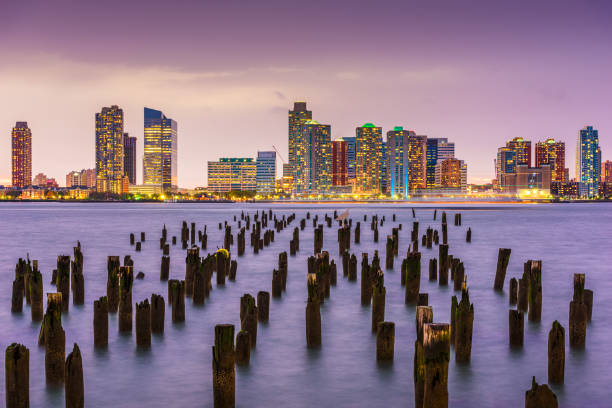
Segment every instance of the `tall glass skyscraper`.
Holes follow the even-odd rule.
[[[297,165],[297,151],[303,149],[303,146],[300,146],[301,140],[300,134],[303,124],[307,121],[312,119],[312,111],[307,110],[306,102],[295,102],[294,105],[293,110],[289,110],[288,115],[288,160],[292,172],[295,171]]]
[[[420,189],[426,188],[427,178],[427,159],[426,155],[427,145],[427,136],[415,135],[410,135],[408,141],[408,154],[409,168],[408,172],[409,188],[411,192]]]
[[[409,195],[408,167],[409,169],[408,144],[409,135],[415,135],[415,133],[404,129],[400,126],[396,126],[393,130],[387,132],[386,152],[387,166],[387,181],[388,195],[406,197]]]
[[[427,138],[427,151],[426,153],[427,157],[426,161],[427,171],[427,188],[433,188],[437,187],[435,173],[436,165],[439,161],[455,157],[455,143],[449,143],[447,138]]]
[[[160,111],[144,107],[144,150],[143,169],[144,185],[160,185],[164,191],[169,190],[175,190],[178,184],[177,167],[177,122],[167,117]]]
[[[12,186],[21,188],[32,185],[32,134],[27,122],[16,122],[15,126],[12,130]]]
[[[275,193],[276,171],[276,151],[259,151],[256,160],[256,193],[260,195],[271,195]]]
[[[517,160],[516,157],[517,157],[516,150],[508,147],[499,147],[496,160],[496,177],[498,184],[502,189],[506,184],[505,179],[507,175],[516,173]]]
[[[118,106],[114,105],[110,107],[103,107],[100,113],[96,113],[95,117],[96,123],[96,187],[98,192],[109,192],[117,194],[122,194],[122,183],[124,175],[124,153],[123,134],[124,122],[123,111]]]
[[[136,184],[136,149],[137,137],[131,137],[128,133],[124,133],[124,137],[123,141],[124,147],[124,169],[125,173],[129,180],[129,184]]]
[[[330,189],[332,180],[331,132],[331,125],[319,124],[317,121],[309,120],[303,123],[296,139],[296,146],[293,170],[294,175],[293,182],[293,192],[298,195],[327,193]]]
[[[576,152],[576,174],[577,180],[580,184],[580,195],[591,198],[598,195],[599,185],[601,174],[601,152],[599,144],[598,131],[591,126],[587,126],[580,130]]]
[[[347,144],[343,139],[339,139],[332,142],[332,186],[344,186],[348,184],[347,175]]]
[[[355,192],[363,194],[380,194],[382,187],[382,127],[377,127],[371,123],[367,123],[362,126],[356,128],[356,169]]]
[[[347,178],[349,184],[354,183],[356,176],[356,137],[344,137],[336,140],[341,140],[346,142],[347,148]]]

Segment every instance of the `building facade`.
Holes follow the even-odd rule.
[[[124,145],[124,168],[125,174],[128,178],[130,184],[137,184],[136,175],[136,155],[137,137],[131,137],[128,133],[124,133],[124,137],[123,141]]]
[[[516,165],[525,165],[531,168],[531,141],[526,140],[520,137],[517,137],[507,142],[506,147],[513,149],[516,153]]]
[[[208,186],[208,191],[214,193],[228,193],[231,191],[252,192],[256,192],[256,176],[257,172],[256,163],[252,158],[220,158],[219,161],[209,161],[207,170]]]
[[[511,175],[516,173],[516,152],[514,149],[506,147],[502,147],[498,149],[496,161],[495,160],[496,166],[496,179],[499,186],[502,190],[504,187],[507,179],[506,175]]]
[[[601,152],[599,144],[598,131],[591,126],[587,126],[579,131],[579,135],[576,152],[576,178],[580,185],[580,195],[586,197],[591,198],[597,196],[599,191],[599,185],[601,174]]]
[[[288,115],[288,163],[292,173],[296,168],[297,164],[297,151],[304,149],[300,144],[302,139],[300,133],[301,133],[303,124],[307,121],[312,120],[312,111],[307,110],[307,106],[306,102],[295,102],[294,105],[293,110],[289,110]]]
[[[124,154],[123,137],[124,121],[123,110],[114,105],[110,107],[103,107],[100,113],[96,113],[95,119],[96,123],[96,187],[98,192],[108,192],[118,194],[122,194],[122,183],[124,175]]]
[[[72,171],[66,175],[66,187],[79,187],[96,188],[96,180],[95,169],[84,169],[80,171]]]
[[[397,126],[392,130],[387,132],[386,150],[387,168],[387,174],[388,180],[387,184],[388,190],[388,194],[393,197],[399,196],[406,197],[409,195],[409,157],[408,153],[409,149],[409,145],[408,140],[411,135],[416,136],[415,132],[404,130],[402,126]]]
[[[13,187],[23,188],[32,185],[32,135],[31,130],[28,126],[27,122],[16,122],[15,126],[12,130],[12,184]]]
[[[144,107],[144,147],[143,170],[143,179],[144,185],[161,185],[164,191],[176,189],[178,185],[177,164],[177,123],[172,119],[166,117],[161,111]]]
[[[409,188],[411,192],[421,189],[425,189],[427,184],[427,156],[426,152],[427,146],[427,136],[410,135],[408,142],[408,165],[409,167],[408,172]]]
[[[551,166],[546,164],[538,168],[530,167],[523,165],[517,165],[515,173],[505,175],[504,192],[511,193],[519,193],[523,190],[542,190],[548,192],[550,192],[552,180],[552,173]]]
[[[356,193],[369,195],[380,194],[382,190],[382,127],[377,127],[371,123],[367,123],[362,126],[356,128],[356,166],[355,191]]]
[[[275,194],[276,164],[276,151],[259,151],[256,160],[256,194],[265,196]]]
[[[309,120],[303,123],[297,139],[294,162],[296,166],[292,166],[293,174],[293,192],[297,195],[322,194],[330,192],[332,180],[331,125],[320,124],[313,120]]]
[[[427,188],[435,188],[436,186],[435,172],[436,166],[439,160],[443,160],[455,157],[455,143],[449,143],[447,138],[427,138],[427,148],[426,152],[427,158]]]
[[[347,176],[348,184],[354,184],[356,177],[356,137],[344,137],[337,139],[346,142],[347,146]]]
[[[435,187],[440,189],[464,192],[467,190],[467,165],[464,161],[454,158],[447,158],[449,159],[439,160],[436,166],[435,177]]]
[[[341,139],[331,142],[332,150],[332,186],[344,186],[348,185],[348,159],[347,142]]]
[[[567,181],[565,178],[566,173],[565,169],[565,143],[560,141],[556,141],[550,138],[542,142],[537,142],[535,146],[535,167],[540,167],[545,164],[550,165],[552,170],[552,180],[562,182]]]
[[[603,162],[602,165],[602,171],[601,180],[602,182],[611,183],[612,181],[612,161],[606,160],[608,161]]]

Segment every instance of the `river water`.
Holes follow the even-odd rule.
[[[3,234],[0,256],[0,347],[4,350],[11,342],[20,342],[30,349],[30,400],[33,407],[64,406],[63,390],[45,386],[44,348],[37,346],[39,323],[31,323],[29,306],[21,315],[10,314],[11,288],[16,260],[27,255],[39,261],[46,292],[56,290],[49,284],[58,254],[70,254],[78,239],[83,247],[86,302],[83,306],[70,305],[70,311],[62,317],[68,353],[77,342],[83,357],[86,406],[131,407],[212,407],[211,349],[215,324],[232,323],[239,329],[239,298],[244,294],[271,289],[272,272],[280,252],[288,251],[291,232],[308,210],[319,217],[348,209],[353,222],[362,221],[361,245],[351,244],[351,251],[358,255],[378,249],[384,266],[384,238],[398,222],[403,224],[394,271],[385,271],[386,319],[396,323],[395,358],[392,365],[377,365],[375,357],[375,338],[370,329],[371,309],[360,305],[360,282],[348,282],[342,275],[337,242],[337,225],[324,229],[324,247],[339,266],[338,284],[322,308],[322,349],[308,350],[305,343],[306,259],[313,251],[312,221],[300,235],[300,253],[289,258],[287,290],[281,299],[271,299],[269,324],[259,324],[257,345],[248,368],[236,367],[236,398],[238,407],[414,407],[413,366],[415,331],[415,307],[405,306],[400,277],[401,256],[407,251],[413,219],[410,205],[215,204],[101,203],[4,203],[0,205],[0,224]],[[451,407],[521,407],[533,375],[539,383],[547,383],[547,336],[553,321],[558,319],[566,329],[565,385],[552,387],[562,407],[610,407],[612,368],[612,254],[610,250],[612,207],[606,204],[485,205],[479,204],[438,207],[438,221],[433,221],[433,205],[414,205],[421,233],[430,225],[439,229],[441,207],[448,212],[450,253],[463,261],[475,313],[471,364],[457,366],[452,353],[449,368],[449,394]],[[134,282],[133,299],[137,303],[157,292],[167,298],[167,284],[159,280],[160,259],[159,240],[164,222],[169,236],[178,235],[179,245],[171,247],[171,278],[185,279],[185,251],[180,248],[180,229],[182,220],[208,226],[208,251],[221,247],[224,235],[216,225],[244,211],[249,213],[270,208],[279,216],[296,212],[297,220],[256,256],[247,243],[246,255],[238,258],[237,281],[214,287],[204,307],[196,307],[186,298],[186,323],[173,325],[168,305],[164,336],[153,336],[151,350],[137,350],[134,335],[118,335],[116,314],[109,318],[109,349],[102,351],[93,348],[93,301],[106,293],[106,256],[131,254],[135,272],[145,272],[145,279]],[[508,348],[508,280],[520,276],[527,259],[542,259],[543,307],[541,324],[526,323],[524,347],[518,351]],[[568,317],[574,273],[586,273],[586,287],[594,291],[593,321],[588,325],[586,349],[578,351],[568,348]],[[449,322],[452,287],[441,287],[427,279],[428,260],[439,252],[422,248],[421,292],[428,292],[435,322]],[[504,293],[492,289],[499,247],[512,248]],[[363,214],[387,216],[377,245],[373,241],[373,233],[363,221]],[[141,253],[129,245],[129,232],[147,232]],[[461,211],[464,225],[455,228],[452,215]],[[466,228],[472,228],[472,244],[465,243]],[[5,401],[3,386],[0,400]],[[394,212],[398,221],[390,221]]]

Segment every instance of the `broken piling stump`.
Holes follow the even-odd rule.
[[[94,339],[94,346],[100,348],[107,347],[108,343],[108,303],[107,298],[108,297],[104,296],[94,301],[93,307],[94,311],[93,321]]]
[[[455,314],[455,333],[454,337],[455,347],[455,355],[457,363],[469,363],[471,356],[472,338],[474,314],[474,308],[469,299],[469,293],[467,289],[462,291],[462,297],[457,307]]]
[[[269,318],[270,293],[265,291],[261,291],[257,293],[257,298],[258,320],[261,322],[268,322]]]
[[[510,259],[511,249],[507,248],[500,248],[498,252],[498,256],[497,265],[494,284],[494,289],[499,291],[503,290],[506,273],[508,264]]]
[[[373,278],[372,291],[372,327],[371,325],[372,332],[376,333],[378,327],[378,323],[383,322],[385,314],[385,306],[386,290],[384,286],[384,273],[379,269],[375,274]]]
[[[84,408],[84,387],[82,361],[80,350],[77,344],[74,342],[73,351],[68,356],[65,363],[65,404],[66,408]]]
[[[5,354],[5,382],[6,404],[6,408],[27,408],[30,406],[29,401],[29,352],[28,348],[21,344],[13,343],[7,347]]]
[[[522,347],[524,338],[524,313],[518,310],[510,309],[509,312],[509,343],[510,347]]]
[[[149,348],[151,345],[151,310],[150,305],[148,299],[144,299],[146,300],[136,304],[136,342],[138,347],[145,348]]]
[[[184,322],[185,320],[185,281],[171,280],[170,279],[169,284],[171,282],[170,286],[172,311],[172,319],[173,323]]]
[[[512,278],[511,280],[510,278],[509,300],[509,304],[514,306],[517,302],[518,296],[518,282],[516,278]]]
[[[163,334],[164,330],[165,318],[165,302],[163,296],[156,294],[151,294],[151,332],[154,334]]]
[[[420,288],[421,268],[421,252],[413,252],[408,254],[405,260],[406,271],[405,290],[405,304],[416,304],[418,300]]]
[[[316,275],[311,273],[308,276],[307,284],[308,288],[308,296],[306,308],[306,337],[307,347],[312,348],[321,347],[321,319],[318,286]]]
[[[548,338],[548,379],[549,383],[562,384],[564,380],[565,352],[565,330],[558,321],[555,320],[549,333]]]
[[[423,403],[423,407],[448,407],[448,366],[450,358],[450,328],[448,324],[434,323],[429,323],[424,325],[423,338],[423,345],[425,368],[425,373]]]
[[[212,361],[214,408],[233,408],[235,405],[235,361],[234,338],[234,326],[229,324],[215,325],[215,336],[214,345],[212,349],[213,356]]]
[[[133,275],[133,271],[131,266],[121,266],[119,274],[119,303],[118,326],[119,332],[132,332],[132,297]]]
[[[547,384],[538,385],[536,381],[534,375],[532,382],[532,388],[525,393],[525,408],[558,408],[558,403],[556,395],[550,389]]]
[[[394,322],[379,322],[377,327],[376,348],[376,355],[377,361],[392,361],[394,357],[395,326]]]
[[[244,330],[240,330],[236,337],[236,348],[235,352],[236,354],[236,358],[235,362],[239,365],[245,366],[249,365],[250,359],[250,348],[251,350],[250,341],[250,336],[248,332]]]

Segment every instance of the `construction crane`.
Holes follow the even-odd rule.
[[[283,163],[283,164],[287,164],[286,162],[276,147],[276,146],[273,145],[273,147],[276,152],[280,158]]]

